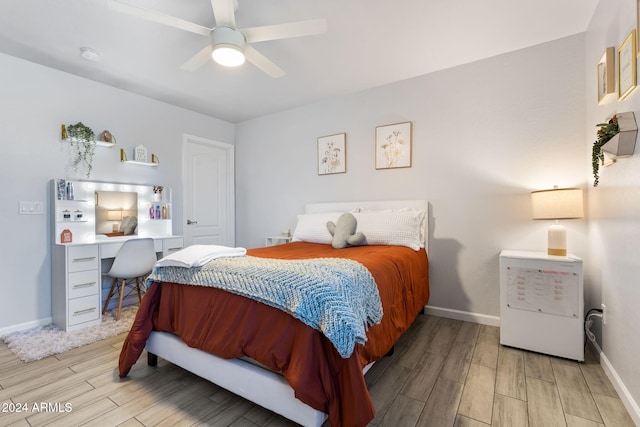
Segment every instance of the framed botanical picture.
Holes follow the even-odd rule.
[[[411,156],[412,122],[404,122],[395,124],[380,126],[376,127],[375,150],[375,165],[376,169],[383,169],[411,167]]]
[[[317,141],[318,159],[318,175],[322,175],[344,173],[346,172],[346,133],[341,133],[327,136],[319,137]]]
[[[637,54],[636,47],[636,31],[634,28],[628,36],[618,50],[618,95],[619,99],[623,99],[636,87],[637,83],[636,70],[637,66],[636,59]]]
[[[602,102],[607,95],[615,92],[615,51],[615,47],[607,47],[597,66],[598,94],[598,103]]]

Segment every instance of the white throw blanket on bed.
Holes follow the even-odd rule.
[[[353,260],[337,258],[323,258],[288,260],[246,256],[242,257],[225,257],[214,260],[199,268],[155,267],[147,282],[156,281],[215,287],[253,299],[285,311],[310,326],[321,331],[334,345],[342,357],[350,357],[356,343],[364,344],[367,339],[366,332],[368,326],[381,322],[383,312],[377,286],[369,270],[361,264]]]
[[[234,257],[246,255],[246,248],[238,247],[231,247],[216,245],[193,245],[167,256],[158,261],[155,265],[157,267],[171,266],[188,268],[193,267],[200,267],[215,259],[225,257]]]

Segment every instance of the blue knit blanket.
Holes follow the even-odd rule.
[[[356,343],[364,344],[367,340],[366,331],[369,326],[381,322],[383,312],[377,286],[370,272],[361,264],[352,260],[336,258],[321,258],[298,260],[285,260],[244,256],[231,258],[219,258],[197,268],[167,267],[155,267],[147,282],[155,281],[215,287],[250,298],[285,311],[306,324],[322,332],[334,345],[344,359],[352,354]]]

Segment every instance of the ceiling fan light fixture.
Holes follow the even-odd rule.
[[[241,32],[231,28],[225,27],[216,27],[211,34],[211,39],[213,47],[212,56],[213,60],[224,66],[231,67],[242,65],[245,61],[244,51],[245,37]]]

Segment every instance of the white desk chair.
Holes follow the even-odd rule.
[[[149,274],[157,260],[153,238],[145,238],[135,239],[136,238],[125,241],[117,253],[111,268],[105,275],[113,278],[114,280],[104,305],[102,313],[104,315],[111,299],[117,289],[119,293],[119,303],[116,317],[116,321],[120,319],[124,295],[126,286],[134,287],[131,285],[127,285],[127,280],[135,279],[137,293],[140,301],[142,297],[140,278]]]

